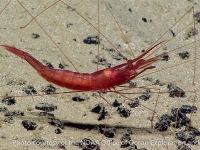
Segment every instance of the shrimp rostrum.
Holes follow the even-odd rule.
[[[163,54],[154,57],[149,59],[144,59],[143,57],[153,49],[164,41],[162,41],[154,46],[145,51],[145,52],[136,58],[132,60],[131,59],[124,63],[111,68],[108,68],[91,73],[85,73],[73,72],[69,70],[54,69],[44,65],[35,58],[28,53],[11,46],[5,45],[0,45],[10,52],[20,57],[28,62],[33,68],[37,70],[38,74],[48,81],[60,86],[63,87],[74,90],[87,91],[95,91],[100,90],[98,91],[108,90],[115,87],[123,84],[133,79],[140,74],[146,70],[156,68],[152,64],[157,61],[162,59]]]

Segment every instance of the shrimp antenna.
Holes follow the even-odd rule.
[[[166,40],[162,41],[161,42],[157,44],[152,47],[149,48],[149,49],[139,56],[131,61],[131,63],[138,61],[140,59],[148,53],[154,48],[164,42],[166,42]]]

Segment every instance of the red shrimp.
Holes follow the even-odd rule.
[[[2,46],[7,50],[27,61],[33,68],[37,70],[38,74],[48,81],[60,86],[63,87],[74,90],[87,91],[94,91],[99,90],[101,91],[110,89],[125,83],[133,79],[140,74],[146,70],[149,69],[156,68],[150,64],[162,59],[163,54],[154,57],[146,60],[142,58],[155,47],[164,42],[165,41],[162,41],[152,47],[136,58],[132,60],[131,59],[127,61],[127,62],[117,66],[110,68],[108,68],[91,73],[85,73],[73,72],[69,70],[54,69],[44,65],[28,53],[18,49],[17,48],[6,45],[0,45],[1,46]]]

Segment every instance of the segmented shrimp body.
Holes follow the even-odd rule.
[[[155,67],[150,65],[156,61],[161,59],[161,55],[146,60],[141,58],[145,56],[145,55],[155,47],[159,44],[157,44],[133,60],[129,60],[125,63],[122,64],[111,68],[108,68],[91,73],[85,73],[73,72],[69,70],[54,69],[44,65],[28,53],[11,46],[5,45],[0,45],[1,46],[2,46],[7,50],[27,61],[31,66],[37,70],[38,74],[48,81],[53,83],[62,87],[65,87],[69,89],[84,91],[108,90],[117,86],[125,83],[133,79],[140,74],[145,71],[145,70],[154,68]]]

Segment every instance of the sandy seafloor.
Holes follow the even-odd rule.
[[[2,102],[0,107],[5,107],[9,110],[19,110],[24,112],[24,116],[13,116],[14,122],[9,124],[5,122],[4,112],[0,112],[0,149],[20,149],[59,149],[55,142],[66,143],[65,149],[82,149],[71,144],[70,142],[77,141],[87,138],[101,143],[100,149],[105,150],[112,149],[120,149],[121,136],[129,129],[133,132],[131,138],[136,144],[138,148],[145,148],[149,150],[176,149],[175,141],[178,141],[175,137],[176,132],[185,128],[175,129],[171,127],[166,132],[162,133],[152,129],[149,119],[154,113],[148,109],[154,110],[157,101],[156,111],[158,115],[169,114],[173,107],[179,107],[183,105],[195,105],[200,110],[199,96],[200,70],[200,61],[196,58],[196,72],[195,85],[192,85],[194,60],[195,60],[193,44],[182,50],[190,51],[190,61],[182,60],[177,56],[178,51],[171,54],[170,61],[166,62],[159,62],[155,64],[157,70],[163,69],[171,66],[175,66],[163,71],[159,71],[145,76],[160,80],[164,86],[156,86],[139,78],[135,80],[139,86],[145,86],[151,88],[152,93],[150,100],[141,103],[148,108],[140,106],[136,108],[130,108],[127,104],[129,101],[118,94],[112,93],[102,94],[111,103],[116,99],[125,107],[131,110],[131,115],[126,118],[121,117],[113,106],[109,119],[98,121],[98,115],[90,112],[93,107],[99,103],[104,103],[108,112],[110,107],[98,95],[94,96],[94,92],[87,92],[79,93],[38,96],[26,96],[21,90],[29,85],[33,85],[39,94],[43,94],[40,89],[50,84],[36,73],[27,62],[0,48],[0,96],[3,98],[6,94],[10,96],[16,96],[16,105],[7,105]],[[199,11],[200,0],[194,0],[190,1],[182,0],[142,0],[138,1],[128,0],[107,0],[113,14],[127,37],[128,41],[127,43],[123,37],[105,6],[101,3],[100,11],[101,31],[122,54],[129,59],[133,57],[127,44],[128,42],[137,57],[143,49],[147,49],[155,41],[181,17],[191,6],[195,6],[195,12]],[[90,36],[94,37],[98,35],[97,31],[77,14],[62,3],[59,2],[36,19],[63,51],[67,57],[76,67],[81,72],[92,72],[96,70],[96,66],[94,62],[97,54],[97,45],[87,45],[82,42],[86,37]],[[8,6],[0,15],[0,44],[5,44],[12,45],[29,53],[40,61],[48,60],[56,69],[59,63],[66,64],[66,69],[76,71],[55,45],[41,29],[36,22],[32,22],[24,29],[19,28],[31,20],[30,15],[21,7],[17,1],[13,0]],[[97,27],[97,1],[85,0],[70,0],[66,2],[89,21]],[[55,134],[56,127],[48,123],[48,119],[38,115],[39,111],[34,108],[38,103],[47,103],[57,105],[57,110],[52,112],[56,118],[66,123],[61,134]],[[106,59],[105,65],[109,63],[113,66],[126,62],[122,59],[118,61],[112,58],[118,54],[110,50],[113,47],[100,36],[100,56]],[[55,1],[51,0],[28,0],[20,2],[30,11],[30,13],[35,16]],[[181,34],[151,56],[154,56],[191,42],[194,38],[185,39],[187,29]],[[169,98],[166,87],[167,83],[174,83],[186,92],[186,97],[182,98]],[[109,126],[116,127],[116,135],[112,138],[106,138],[94,128],[100,124],[106,124]],[[198,110],[196,113],[188,116],[191,120],[194,127],[200,130],[200,116]],[[27,131],[22,125],[22,120],[28,120],[35,122],[39,126],[34,130]],[[141,89],[127,89],[126,92],[131,93],[127,95],[130,99],[141,95]],[[178,29],[185,26],[192,20],[192,14],[186,19],[172,29],[176,34]],[[78,95],[88,100],[81,102],[75,102],[71,100],[74,95]],[[7,0],[0,0],[0,12],[7,3]],[[34,144],[34,140],[43,140],[46,142],[39,146]],[[193,150],[198,150],[200,145],[187,145]],[[200,58],[199,53],[200,45],[197,40],[197,50],[196,57]],[[70,90],[56,86],[58,92],[68,91]],[[33,32],[41,36],[36,39],[32,38]],[[168,148],[163,144],[163,140],[169,143]],[[199,23],[195,26],[199,31]],[[69,122],[77,126],[69,126]],[[142,21],[142,18],[146,18],[147,22]],[[158,89],[163,92],[158,95]],[[107,67],[100,65],[100,69]],[[156,117],[154,123],[158,121]],[[87,126],[92,128],[90,131]],[[200,140],[197,136],[196,141]]]

